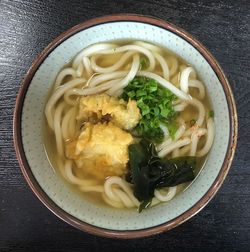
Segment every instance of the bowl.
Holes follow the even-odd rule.
[[[14,117],[14,141],[16,153],[22,172],[32,190],[45,206],[61,219],[81,230],[100,236],[122,238],[135,238],[148,236],[169,230],[186,221],[197,213],[211,200],[222,184],[229,170],[235,152],[237,137],[237,114],[233,95],[229,84],[221,68],[215,59],[201,43],[188,33],[172,24],[162,20],[146,16],[122,14],[95,18],[75,26],[62,34],[49,44],[33,63],[22,83],[16,102]],[[118,39],[139,39],[162,45],[177,54],[195,67],[199,75],[204,82],[215,112],[215,118],[216,132],[213,146],[208,156],[206,164],[196,179],[188,189],[178,195],[170,202],[156,206],[141,213],[129,210],[119,210],[101,207],[91,202],[82,199],[79,194],[73,193],[51,167],[44,149],[42,128],[44,117],[44,107],[50,89],[59,70],[67,63],[82,49],[97,42],[115,40]]]

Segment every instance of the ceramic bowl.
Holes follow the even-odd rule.
[[[165,21],[145,16],[123,14],[102,17],[93,19],[75,26],[56,38],[35,60],[23,81],[20,91],[17,98],[14,116],[14,139],[17,156],[22,171],[30,187],[44,205],[60,218],[72,225],[86,232],[107,237],[132,238],[147,236],[171,229],[187,220],[201,210],[215,194],[223,182],[231,164],[235,152],[237,135],[237,117],[234,99],[230,86],[221,68],[214,58],[202,44],[185,31]],[[190,187],[171,201],[146,210],[139,214],[136,210],[118,210],[106,207],[101,207],[84,199],[78,194],[72,192],[50,166],[43,147],[42,127],[44,119],[44,107],[50,89],[59,70],[67,63],[82,49],[94,43],[118,39],[133,39],[144,40],[164,46],[180,56],[194,67],[204,82],[214,110],[216,130],[214,143],[207,160],[205,167]]]

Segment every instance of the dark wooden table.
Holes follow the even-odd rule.
[[[95,0],[73,1],[51,1],[0,0],[0,7],[0,105],[0,151],[1,155],[0,166],[0,251],[108,251],[112,250],[131,251],[250,251],[250,97],[250,1],[223,1],[217,0],[213,1],[141,0],[99,1]],[[169,21],[183,28],[198,38],[216,57],[227,74],[236,98],[239,120],[239,137],[237,151],[232,167],[224,184],[216,196],[204,210],[187,222],[171,231],[145,239],[125,241],[100,238],[82,232],[72,227],[60,220],[44,207],[31,191],[24,180],[19,168],[15,155],[12,138],[12,120],[14,104],[21,80],[34,59],[50,41],[69,28],[87,19],[102,15],[125,12],[153,15]]]

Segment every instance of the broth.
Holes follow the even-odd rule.
[[[126,196],[128,190],[133,190],[132,186],[128,185],[125,179],[125,173],[120,176],[124,181],[122,185],[116,182],[108,190],[115,190],[106,194],[105,183],[115,175],[110,175],[105,178],[97,178],[94,174],[83,169],[78,165],[79,161],[75,155],[81,134],[85,130],[89,124],[92,128],[92,133],[97,124],[104,124],[107,128],[110,123],[106,117],[98,118],[98,113],[96,118],[90,117],[88,120],[80,118],[79,105],[85,95],[79,94],[87,90],[92,92],[93,88],[102,88],[109,81],[119,83],[131,73],[132,69],[136,64],[136,57],[140,59],[140,68],[137,73],[145,71],[141,68],[149,69],[151,67],[150,56],[147,60],[147,55],[140,52],[144,50],[149,51],[155,58],[156,65],[152,71],[147,71],[163,78],[167,71],[163,68],[167,63],[169,70],[168,77],[169,83],[182,92],[180,94],[184,93],[180,83],[185,71],[190,67],[188,63],[170,51],[157,45],[145,44],[145,42],[129,41],[111,41],[111,45],[104,50],[111,50],[112,53],[102,54],[102,51],[91,56],[83,56],[81,61],[77,63],[78,55],[59,72],[68,71],[68,74],[62,77],[57,88],[51,90],[45,110],[45,118],[43,128],[45,150],[52,167],[62,178],[74,193],[80,193],[86,199],[97,204],[108,205],[118,208],[129,208],[133,206],[138,206],[137,201],[129,194]],[[209,118],[208,114],[211,110],[211,106],[207,93],[203,99],[199,99],[203,85],[193,68],[187,78],[187,82],[190,83],[188,95],[192,96],[197,101],[195,105],[177,97],[178,104],[171,105],[174,109],[183,105],[185,108],[180,111],[175,120],[178,125],[185,128],[180,140],[164,136],[163,143],[168,140],[172,145],[185,139],[190,138],[191,143],[172,150],[164,156],[168,159],[181,155],[185,148],[190,147],[185,155],[192,152],[192,143],[197,140],[196,153],[203,153],[208,144],[209,138],[214,137],[208,135],[211,130],[213,125],[208,127]],[[122,58],[127,58],[122,65],[116,70],[109,72],[117,75],[116,79],[109,79],[105,77],[110,73],[101,72],[109,68],[114,68]],[[196,177],[206,162],[207,152],[203,155],[197,156],[197,167],[194,172]],[[191,182],[186,182],[175,186],[175,194],[174,196],[186,189]],[[69,89],[62,93],[58,100],[54,99],[59,92],[67,85],[69,85],[73,83]],[[134,137],[134,129],[129,130],[122,128],[122,134],[129,134]],[[76,84],[72,82],[76,80],[81,81],[81,77],[87,80],[87,88],[83,88],[86,82]],[[129,45],[133,50],[119,52],[120,48]],[[202,112],[202,108],[206,111],[202,123],[198,125]],[[91,86],[94,82],[98,82],[100,76],[105,79],[92,88]],[[74,150],[72,156],[68,150],[71,142],[73,144]],[[98,95],[117,87],[112,85],[109,89],[103,92],[97,91]],[[195,141],[196,135],[192,132],[199,130],[201,132]],[[152,205],[160,203],[159,199],[156,197],[155,204],[153,198]],[[158,154],[165,152],[167,147],[164,150],[159,148]],[[92,69],[100,69],[98,73]],[[139,50],[135,56],[135,49]],[[187,132],[193,130],[189,136]],[[69,96],[67,92],[73,92]],[[113,43],[117,46],[112,48]],[[155,144],[156,148],[161,145]],[[162,64],[162,59],[166,60]],[[123,76],[123,72],[128,72]],[[54,118],[59,117],[59,121]],[[98,158],[102,154],[98,154]],[[59,77],[57,77],[56,84]]]

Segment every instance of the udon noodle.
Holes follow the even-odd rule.
[[[86,176],[76,167],[76,163],[65,154],[66,143],[78,136],[83,123],[78,118],[80,98],[88,96],[105,93],[113,97],[120,97],[128,83],[138,76],[142,76],[157,81],[159,85],[169,90],[177,97],[173,102],[174,110],[179,113],[176,119],[178,128],[172,138],[168,128],[164,124],[160,125],[165,137],[161,143],[155,144],[159,158],[173,158],[185,156],[205,157],[210,150],[214,139],[214,118],[208,115],[209,111],[204,84],[199,80],[195,69],[176,56],[161,47],[142,41],[131,41],[129,42],[115,42],[94,44],[82,50],[67,67],[63,68],[58,74],[54,84],[52,92],[46,104],[45,111],[47,122],[47,130],[53,133],[56,145],[56,151],[52,154],[48,152],[49,156],[53,155],[58,169],[66,181],[74,185],[81,191],[85,193],[95,193],[100,195],[104,202],[115,208],[131,208],[140,206],[140,202],[133,193],[133,185],[125,180],[124,176],[108,176],[103,181],[92,176]],[[177,193],[178,186],[154,189],[154,195],[151,206],[171,200]],[[146,59],[147,66],[142,70],[141,59]],[[195,117],[195,122],[191,125],[189,121]]]

